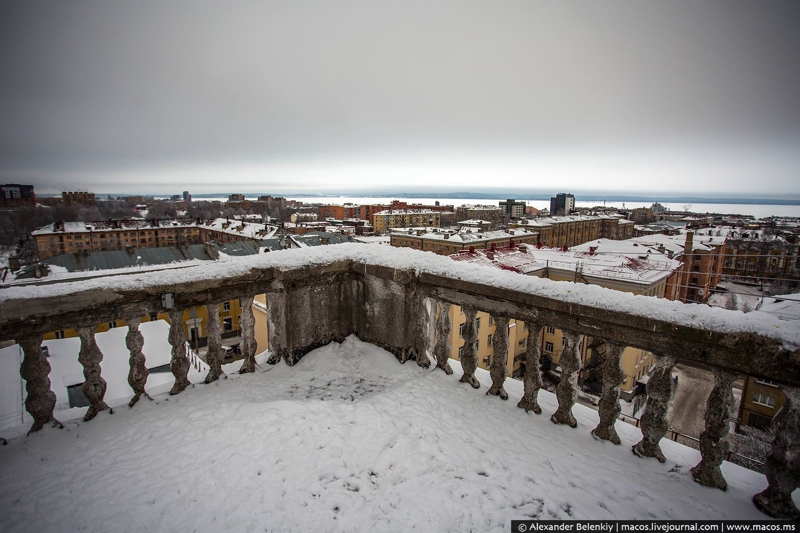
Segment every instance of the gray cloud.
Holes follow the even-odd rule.
[[[331,175],[349,189],[363,183],[366,174],[377,180],[403,179],[397,169],[405,169],[408,183],[451,180],[454,187],[550,178],[560,188],[575,179],[609,189],[637,188],[665,188],[665,179],[683,187],[753,189],[768,187],[800,194],[800,61],[800,8],[796,2],[667,2],[314,2],[20,2],[3,5],[0,30],[0,180],[23,178],[43,186],[119,190],[118,179],[140,179],[157,187],[226,182],[227,175],[288,190],[332,186]],[[474,169],[459,180],[452,169]],[[651,175],[663,181],[650,187]]]

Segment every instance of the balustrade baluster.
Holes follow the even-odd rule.
[[[286,347],[288,345],[286,321],[286,311],[287,301],[285,289],[281,283],[279,290],[267,293],[267,319],[268,325],[267,329],[269,349],[271,353],[267,363],[273,365],[278,363],[282,358],[286,360],[287,364],[293,364]]]
[[[64,427],[53,415],[57,399],[55,394],[51,389],[51,383],[49,379],[49,374],[51,367],[41,348],[43,337],[42,333],[28,337],[21,338],[18,342],[24,353],[24,357],[20,367],[20,374],[26,383],[27,396],[24,403],[27,410],[34,420],[28,434],[42,429],[46,423],[52,422],[54,426]]]
[[[152,397],[145,391],[145,387],[149,373],[146,367],[146,359],[142,351],[144,343],[144,338],[142,334],[139,330],[140,320],[139,318],[126,319],[129,328],[125,342],[130,354],[129,361],[129,367],[128,382],[135,394],[129,402],[129,407],[133,407],[138,401],[142,395],[143,395],[152,401]]]
[[[430,319],[430,314],[426,303],[426,299],[418,294],[416,290],[412,300],[413,304],[412,311],[416,314],[413,318],[412,341],[414,345],[415,357],[417,365],[424,368],[428,368],[431,363],[427,354],[428,350],[429,336],[428,326]]]
[[[84,417],[84,422],[92,419],[100,412],[107,409],[112,413],[114,413],[104,401],[104,396],[107,389],[107,382],[102,378],[100,363],[103,359],[103,355],[96,342],[94,334],[96,327],[85,327],[77,329],[81,341],[78,360],[83,367],[84,381],[82,388],[84,395],[90,404],[88,411]]]
[[[460,382],[468,383],[475,389],[479,388],[480,384],[474,374],[477,368],[477,353],[475,345],[478,337],[477,326],[476,324],[477,310],[471,307],[463,306],[463,310],[466,317],[466,321],[464,325],[463,334],[464,344],[462,349],[460,358],[463,372]]]
[[[621,409],[619,402],[619,392],[621,384],[625,381],[625,374],[622,365],[622,354],[625,348],[623,345],[606,341],[606,350],[602,370],[602,376],[603,384],[602,393],[599,403],[599,424],[591,433],[598,438],[609,441],[618,446],[621,442],[615,428],[615,424]]]
[[[581,367],[581,335],[567,331],[563,332],[565,342],[564,349],[559,360],[559,365],[561,369],[561,378],[556,390],[556,394],[558,402],[558,408],[551,418],[552,423],[568,425],[573,428],[577,426],[577,422],[571,410],[577,399],[577,383],[578,373]]]
[[[734,399],[731,385],[737,376],[735,374],[714,368],[713,370],[715,385],[708,398],[705,420],[705,429],[701,434],[699,439],[702,461],[691,470],[693,478],[699,483],[705,486],[727,490],[727,484],[720,469],[720,465],[727,456],[730,448],[730,443],[726,438],[729,433],[731,415]]]
[[[660,448],[659,443],[668,429],[667,415],[669,402],[673,391],[673,381],[671,372],[676,362],[675,358],[670,356],[656,356],[656,364],[647,385],[648,398],[640,422],[643,437],[641,441],[632,447],[634,453],[642,457],[655,457],[661,462],[667,461]]]
[[[524,394],[517,406],[526,410],[526,412],[532,411],[536,414],[541,414],[541,408],[538,403],[538,393],[542,386],[542,382],[540,366],[540,357],[541,337],[543,326],[537,323],[529,322],[526,325],[528,329],[528,334],[526,346],[525,363],[525,373],[523,378],[524,390]]]
[[[492,381],[492,385],[486,394],[494,395],[499,397],[503,400],[508,400],[508,395],[503,386],[507,373],[507,358],[509,344],[508,335],[508,329],[509,319],[505,317],[493,317],[495,325],[495,330],[492,339],[493,354],[490,369],[490,374]]]
[[[182,324],[183,314],[183,310],[171,310],[169,313],[170,325],[168,341],[172,347],[171,354],[170,368],[175,378],[175,382],[169,394],[173,395],[178,394],[184,390],[191,384],[188,378],[188,373],[190,365],[188,357],[186,353],[186,344],[187,338]]]
[[[222,362],[224,358],[221,337],[220,303],[205,303],[208,316],[208,322],[206,327],[207,343],[206,361],[209,366],[209,370],[204,382],[207,384],[218,380],[223,373],[222,368]]]
[[[240,326],[242,338],[240,347],[244,358],[243,363],[240,369],[240,374],[254,372],[256,363],[255,359],[256,345],[254,329],[255,321],[252,308],[254,297],[250,296],[240,298],[240,306],[242,311],[240,321]]]
[[[772,422],[771,430],[775,436],[770,453],[766,459],[765,472],[769,484],[766,490],[754,496],[753,501],[760,510],[772,517],[799,520],[800,512],[792,500],[792,492],[800,486],[800,437],[798,429],[800,425],[800,388],[784,386],[782,390],[784,397],[784,403]]]
[[[434,355],[436,362],[436,368],[441,368],[448,376],[454,373],[449,363],[449,359],[451,352],[450,336],[451,332],[451,323],[450,316],[451,304],[446,302],[438,302],[439,312],[436,322],[435,336]]]

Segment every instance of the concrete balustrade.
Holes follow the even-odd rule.
[[[577,394],[576,378],[581,363],[579,347],[584,335],[605,341],[600,422],[591,432],[600,439],[620,444],[614,426],[619,412],[618,395],[623,376],[620,366],[621,351],[628,346],[655,353],[657,363],[647,387],[648,399],[641,422],[642,439],[632,449],[639,457],[666,460],[658,444],[667,430],[666,413],[673,386],[671,371],[677,362],[712,368],[716,383],[707,404],[706,430],[701,437],[702,460],[693,470],[693,477],[703,485],[725,489],[725,482],[719,467],[725,453],[732,382],[736,375],[750,374],[782,385],[787,403],[774,421],[775,443],[765,466],[770,487],[753,498],[758,507],[772,516],[800,517],[790,495],[800,481],[800,465],[796,460],[800,438],[800,394],[800,350],[775,337],[750,331],[722,331],[688,325],[691,320],[673,321],[608,309],[598,304],[568,302],[539,293],[465,279],[441,271],[387,266],[384,260],[359,259],[320,261],[318,253],[308,264],[254,268],[223,277],[211,273],[179,282],[162,272],[149,273],[147,283],[134,289],[74,283],[67,292],[35,292],[33,296],[0,292],[0,340],[17,340],[25,354],[20,371],[27,388],[26,408],[34,420],[31,431],[39,430],[54,419],[55,396],[50,389],[49,364],[40,347],[44,333],[76,327],[82,336],[81,356],[91,405],[87,420],[106,408],[99,362],[103,358],[92,339],[97,323],[124,319],[130,328],[126,341],[130,354],[129,382],[134,393],[130,406],[143,395],[147,375],[138,324],[141,316],[168,311],[170,318],[171,369],[176,380],[170,394],[180,394],[189,384],[186,336],[181,323],[182,309],[206,304],[209,312],[209,372],[206,383],[222,376],[218,315],[219,302],[240,297],[242,304],[243,372],[254,370],[255,346],[251,306],[253,295],[267,293],[268,338],[271,354],[268,363],[296,364],[309,351],[352,334],[388,350],[402,363],[411,358],[421,367],[430,364],[427,354],[431,350],[437,367],[450,374],[450,306],[460,305],[466,316],[461,381],[479,389],[475,343],[477,339],[476,316],[479,310],[491,314],[497,327],[493,341],[492,384],[487,393],[507,399],[505,388],[508,320],[524,321],[528,329],[523,396],[517,406],[538,414],[542,410],[536,398],[542,385],[539,367],[541,329],[547,325],[563,330],[567,342],[560,360],[561,380],[557,390],[558,408],[552,415],[553,422],[574,427],[578,424],[572,412]],[[585,290],[581,285],[571,285],[575,291]],[[688,317],[694,306],[685,306]]]

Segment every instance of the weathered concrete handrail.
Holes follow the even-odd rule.
[[[597,335],[656,353],[669,353],[684,360],[760,377],[789,385],[800,385],[800,325],[757,312],[750,314],[627,294],[598,287],[571,284],[487,269],[478,265],[458,263],[432,254],[406,249],[356,245],[343,245],[318,249],[288,250],[233,262],[187,269],[121,276],[106,280],[96,279],[35,288],[15,287],[0,289],[0,336],[5,340],[62,329],[90,326],[117,319],[137,318],[162,309],[161,294],[173,293],[176,309],[249,295],[281,291],[286,286],[338,286],[342,283],[363,283],[365,279],[383,280],[399,287],[412,287],[424,296],[451,303],[475,307],[498,316],[539,322],[585,335]],[[348,333],[355,333],[356,324],[351,324]],[[293,350],[303,351],[304,346],[292,346]]]
[[[542,381],[538,377],[538,333],[544,325],[564,330],[569,356],[562,361],[562,381],[557,391],[559,409],[551,418],[555,424],[577,425],[571,411],[575,401],[581,335],[604,340],[609,347],[603,372],[604,390],[600,406],[601,424],[592,432],[599,438],[620,443],[613,426],[618,411],[617,400],[621,377],[619,355],[626,345],[655,353],[657,365],[648,385],[648,399],[642,421],[643,440],[633,447],[637,455],[665,460],[658,444],[667,431],[666,412],[672,389],[671,370],[678,361],[700,363],[713,369],[717,382],[708,403],[705,431],[699,441],[704,460],[691,472],[699,483],[724,489],[726,484],[719,467],[726,454],[732,380],[746,373],[782,384],[787,401],[776,420],[776,443],[766,467],[770,487],[756,498],[757,505],[774,516],[800,516],[790,497],[800,477],[791,458],[799,444],[800,326],[762,313],[743,313],[628,294],[598,287],[559,282],[453,261],[448,258],[414,250],[362,245],[340,245],[319,248],[283,251],[206,266],[28,288],[16,287],[0,289],[0,340],[19,340],[25,353],[22,371],[28,390],[26,406],[34,418],[34,431],[53,419],[54,397],[49,389],[49,367],[39,348],[44,333],[70,328],[88,331],[99,323],[122,319],[137,324],[140,317],[156,312],[171,311],[170,342],[174,345],[171,367],[177,381],[172,393],[180,393],[187,385],[188,364],[181,349],[186,340],[179,320],[183,309],[204,305],[212,309],[220,302],[238,298],[251,303],[253,295],[267,293],[267,314],[271,364],[283,359],[291,365],[312,349],[354,334],[395,354],[402,363],[409,359],[427,367],[429,351],[437,354],[437,366],[447,371],[448,340],[428,338],[428,323],[436,319],[438,331],[450,331],[449,318],[441,315],[452,303],[463,307],[467,317],[461,381],[480,387],[474,375],[477,360],[474,346],[476,309],[490,313],[499,325],[513,318],[529,325],[524,398],[518,406],[540,413],[536,395]],[[100,355],[86,356],[84,389],[95,413],[106,407],[102,399],[105,383],[99,375]],[[242,371],[252,371],[254,363],[253,324],[249,305],[244,305],[242,326],[245,360]],[[143,393],[146,373],[132,349],[131,383],[138,396]],[[493,361],[491,393],[505,400],[501,362]],[[495,336],[496,349],[505,354],[508,341],[500,331]],[[81,335],[88,354],[95,354],[89,336]],[[438,319],[426,301],[439,305]],[[210,335],[219,336],[219,328],[210,323]],[[132,346],[136,346],[135,331],[131,326]],[[171,309],[162,306],[171,299]]]

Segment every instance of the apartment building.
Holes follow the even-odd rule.
[[[523,321],[510,320],[508,326],[508,340],[509,344],[507,356],[507,376],[520,377],[524,369],[523,359],[527,349],[528,331]],[[494,352],[492,342],[497,327],[491,315],[485,312],[478,312],[476,317],[478,337],[476,341],[476,350],[479,368],[488,369],[490,368]],[[466,317],[461,307],[453,305],[450,309],[451,331],[450,344],[451,350],[450,359],[460,360],[464,345],[463,332]]]
[[[397,210],[391,209],[378,212],[373,215],[373,226],[376,233],[386,233],[393,228],[426,227],[441,227],[441,216],[440,212],[427,209],[403,209]]]
[[[718,235],[712,230],[689,231],[676,235],[653,235],[634,238],[631,242],[658,248],[663,248],[667,254],[683,263],[675,282],[676,286],[675,300],[685,302],[706,303],[711,292],[720,283],[723,270],[726,237]]]
[[[522,201],[517,201],[514,199],[507,199],[507,200],[499,202],[499,206],[503,213],[503,216],[512,219],[517,219],[525,216],[526,208],[526,203]]]
[[[0,208],[11,209],[36,205],[36,198],[33,185],[11,184],[0,185]]]
[[[776,382],[746,375],[744,383],[738,415],[737,431],[742,426],[747,426],[769,432],[772,420],[784,404],[786,398]],[[781,320],[792,321],[800,321],[800,294],[795,293],[763,298],[756,310],[773,315]]]
[[[30,234],[36,243],[39,259],[44,260],[61,254],[90,253],[99,251],[122,250],[128,248],[147,248],[201,244],[208,241],[229,242],[269,238],[273,235],[277,228],[262,224],[224,219],[217,219],[204,222],[190,220],[161,220],[155,221],[133,220],[112,220],[105,222],[57,222],[35,230]]]
[[[351,219],[359,219],[372,223],[374,215],[379,212],[390,210],[394,211],[407,210],[421,210],[436,211],[442,213],[442,217],[447,217],[446,213],[454,213],[454,209],[452,205],[438,205],[438,203],[433,205],[412,204],[394,199],[391,203],[385,204],[360,205],[356,204],[330,205],[324,205],[319,207],[319,216],[321,220],[330,219],[340,220]],[[454,223],[455,214],[452,221],[446,218],[443,224]]]
[[[492,222],[500,222],[504,220],[505,213],[504,209],[498,206],[488,205],[464,205],[456,208],[456,221],[473,220],[480,220]]]
[[[797,235],[791,232],[779,231],[772,232],[761,229],[717,228],[716,232],[726,235],[723,265],[723,273],[728,275],[757,278],[768,278],[796,276],[798,272],[798,256],[800,252]]]
[[[550,213],[552,216],[569,215],[575,207],[575,199],[572,194],[564,193],[558,193],[555,197],[551,197],[550,204]]]
[[[439,255],[449,255],[466,250],[477,249],[486,249],[506,247],[518,244],[526,244],[535,245],[538,240],[538,234],[524,229],[517,229],[486,231],[465,231],[453,232],[410,228],[412,229],[393,230],[390,235],[390,245],[396,247],[408,247],[420,250],[433,252]]]
[[[537,232],[540,236],[540,244],[544,247],[573,247],[597,239],[607,239],[622,240],[634,237],[634,222],[626,220],[620,216],[602,215],[573,215],[569,216],[553,216],[519,220],[511,223],[510,228],[529,228]]]
[[[62,202],[65,207],[77,206],[90,207],[95,205],[95,194],[90,192],[62,192]]]
[[[227,201],[224,205],[226,209],[235,209],[247,212],[253,211],[259,213],[276,210],[282,212],[286,207],[286,199],[283,197],[274,197],[270,195],[260,196],[255,200],[250,200],[246,198],[244,194],[230,194]]]

